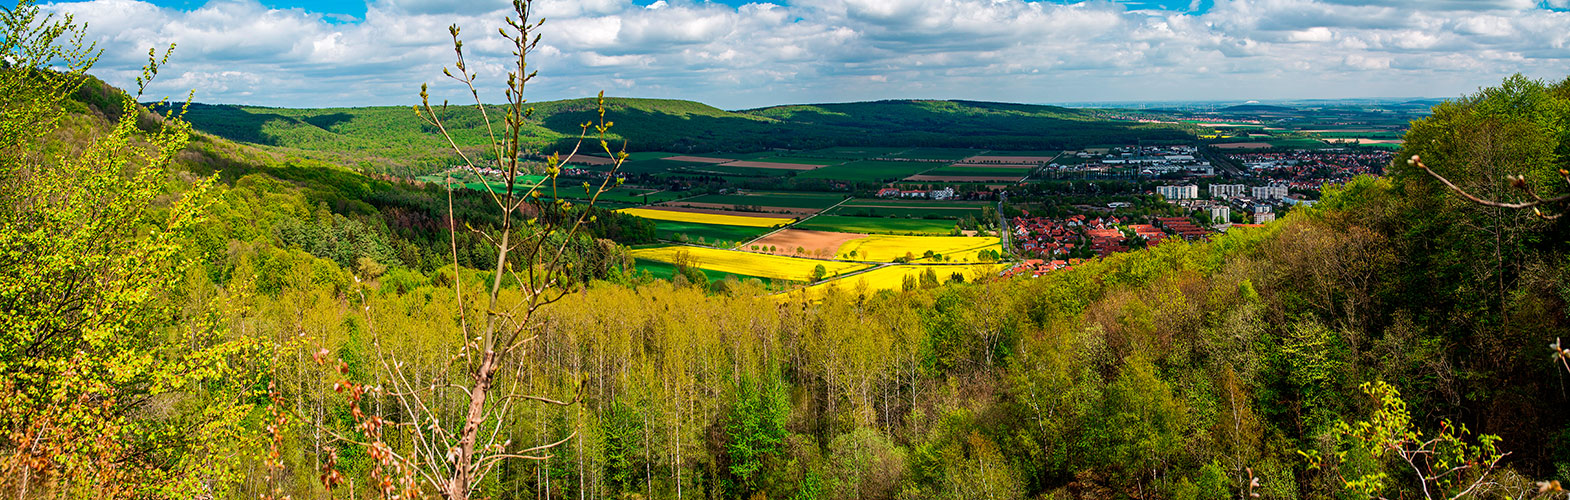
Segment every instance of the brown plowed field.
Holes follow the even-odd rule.
[[[722,213],[735,215],[749,214],[757,217],[760,212],[730,210],[736,205],[729,204],[705,203],[676,201],[656,204],[660,209],[665,209],[703,213]],[[787,207],[778,207],[760,206],[759,209],[770,214],[809,215],[819,213],[822,209]],[[684,208],[689,210],[679,210]]]
[[[790,170],[805,171],[809,171],[824,167],[824,165],[785,163],[750,161],[737,161],[728,163],[721,166],[734,167],[757,168],[764,168]]]
[[[720,164],[734,161],[733,159],[690,156],[675,156],[671,157],[661,158],[664,160],[671,161],[697,163],[701,163]]]
[[[572,164],[577,164],[601,166],[615,164],[613,159],[604,157],[581,154],[573,156],[567,163]]]
[[[904,179],[905,181],[918,182],[980,182],[1003,181],[1018,181],[1025,176],[1015,177],[981,176],[960,176],[938,175],[916,175]]]
[[[839,249],[844,243],[865,237],[867,234],[829,232],[792,229],[785,229],[749,244],[745,250],[750,250],[754,244],[760,247],[776,246],[775,254],[795,256],[797,247],[806,249],[808,256],[827,258],[832,258],[836,256]]]

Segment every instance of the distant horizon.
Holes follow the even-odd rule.
[[[1320,102],[1334,103],[1341,102],[1379,102],[1398,103],[1424,101],[1442,101],[1462,97],[1388,96],[1331,98],[1239,99],[1183,100],[1129,100],[1030,102],[957,98],[940,98],[928,97],[812,102],[792,102],[744,108],[724,108],[696,99],[623,95],[613,95],[607,92],[606,99],[627,99],[690,102],[707,105],[729,112],[739,112],[780,107],[849,104],[880,102],[925,101],[972,102],[1093,109],[1109,107],[1116,108],[1140,105],[1193,105],[1216,104],[1245,105],[1289,105],[1293,103]],[[406,107],[417,103],[373,105],[357,106],[276,106],[238,102],[210,102],[196,98],[191,103],[200,105],[284,109],[320,109]],[[594,96],[570,97],[555,99],[531,99],[530,102],[553,102],[595,98]],[[471,103],[448,103],[453,106],[473,105]],[[498,103],[485,103],[489,105],[501,105]]]
[[[530,62],[540,73],[529,94],[544,101],[607,92],[699,100],[723,109],[754,109],[782,102],[848,102],[925,97],[1019,103],[1158,102],[1356,98],[1369,95],[1460,95],[1495,85],[1512,74],[1557,81],[1570,74],[1570,0],[967,0],[775,0],[770,4],[739,0],[535,0],[544,39]],[[127,87],[139,76],[149,48],[179,44],[150,93],[179,96],[194,88],[199,100],[279,107],[358,107],[410,103],[422,83],[430,83],[433,99],[458,99],[468,91],[441,76],[453,57],[448,25],[462,26],[470,67],[479,73],[482,97],[500,100],[509,48],[496,33],[510,3],[505,0],[440,1],[426,0],[85,0],[44,3],[46,11],[74,14],[105,51],[98,68],[109,82]]]

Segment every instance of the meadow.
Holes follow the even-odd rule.
[[[831,215],[819,215],[793,226],[800,229],[820,231],[904,235],[949,235],[955,230],[956,224],[949,220],[899,219],[858,217]]]
[[[823,209],[834,205],[845,199],[845,195],[826,193],[761,193],[718,195],[707,195],[683,201],[694,203],[739,206],[774,207],[814,209]]]
[[[655,232],[657,237],[664,240],[695,243],[723,247],[728,247],[757,238],[771,231],[771,228],[706,224],[692,222],[657,220],[655,224]]]
[[[904,200],[857,199],[841,205],[825,214],[834,215],[879,218],[949,219],[953,219],[968,216],[980,216],[984,208],[991,204],[984,202],[940,202],[900,203]]]
[[[819,266],[825,267],[825,276],[833,276],[852,272],[872,267],[866,264],[797,258],[774,255],[688,246],[669,246],[632,250],[630,255],[640,260],[675,263],[680,253],[685,253],[694,267],[713,272],[774,279],[810,282],[815,269]]]
[[[935,168],[940,167],[942,163],[906,161],[891,161],[863,160],[829,166],[800,174],[800,178],[832,179],[837,180],[871,182],[890,182]]]

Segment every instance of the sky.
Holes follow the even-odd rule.
[[[606,95],[695,100],[731,110],[782,104],[916,98],[1045,103],[1104,101],[1252,100],[1381,97],[1453,97],[1492,85],[1515,73],[1554,81],[1570,76],[1570,0],[777,0],[772,3],[732,0],[535,0],[536,13],[543,16],[542,41],[529,63],[541,73],[526,92],[532,101]],[[414,104],[422,83],[431,83],[433,99],[461,102],[467,93],[441,74],[454,61],[448,25],[461,25],[470,67],[479,72],[483,100],[501,102],[510,48],[496,31],[510,12],[510,0],[92,0],[41,4],[46,10],[73,14],[105,52],[93,73],[121,87],[133,85],[150,47],[179,46],[150,91],[180,98],[194,88],[198,102],[293,107],[324,107]]]

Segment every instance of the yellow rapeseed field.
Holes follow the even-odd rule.
[[[827,277],[867,268],[870,265],[855,263],[826,261],[690,246],[669,246],[634,250],[629,253],[635,258],[670,263],[675,262],[677,252],[685,251],[698,268],[721,273],[800,281],[808,281],[816,266],[824,265]]]
[[[753,227],[772,227],[792,223],[794,219],[785,218],[740,216],[673,211],[639,208],[620,209],[619,212],[649,219],[706,224]]]
[[[980,262],[979,253],[983,250],[990,249],[996,251],[1001,250],[1001,240],[995,237],[873,235],[844,243],[838,250],[839,258],[849,260],[891,262],[908,254],[916,258],[911,262],[929,262],[922,257],[928,250],[948,259],[941,261],[949,263]]]
[[[805,297],[811,299],[820,298],[832,288],[854,293],[864,285],[867,293],[883,290],[902,290],[907,276],[919,281],[921,275],[929,269],[934,272],[940,283],[948,283],[955,272],[961,274],[967,282],[983,276],[994,276],[1007,266],[996,264],[974,264],[972,265],[894,265],[882,267],[871,271],[839,279],[780,295],[783,299],[796,299]]]

